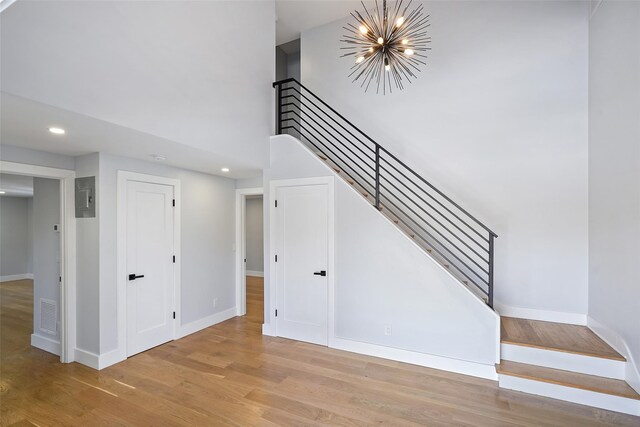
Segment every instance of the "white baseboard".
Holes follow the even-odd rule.
[[[501,374],[499,377],[499,386],[502,388],[520,391],[533,394],[604,409],[634,415],[640,415],[640,401],[632,399],[601,393],[555,384]]]
[[[496,301],[494,304],[494,308],[501,316],[521,318],[525,319],[546,321],[560,323],[580,325],[587,325],[587,315],[585,314],[536,309],[508,306]]]
[[[247,276],[260,277],[264,277],[264,272],[262,271],[253,271],[247,270],[246,273]]]
[[[32,346],[48,352],[59,356],[61,353],[61,346],[59,341],[54,339],[35,334],[31,334],[31,344]]]
[[[181,326],[178,332],[176,339],[178,339],[199,331],[206,328],[229,319],[236,316],[236,306],[226,310],[206,317],[202,319],[195,321],[189,323]]]
[[[28,274],[8,275],[4,276],[0,276],[0,282],[14,281],[21,280],[31,279],[31,281],[34,277],[32,273],[26,273]]]
[[[99,355],[95,354],[95,353],[77,348],[75,350],[75,361],[84,365],[90,367],[94,369],[99,369],[100,364],[99,361]]]
[[[484,364],[439,356],[372,344],[349,340],[341,338],[332,338],[329,347],[341,350],[378,357],[431,368],[452,372],[493,380],[498,379],[494,364]]]
[[[630,386],[640,394],[640,373],[636,362],[640,362],[635,360],[625,340],[617,333],[601,323],[589,316],[587,320],[587,324],[590,329],[627,359],[626,365],[625,380]]]
[[[597,376],[625,380],[625,374],[626,362],[622,361],[582,355],[531,347],[508,344],[501,344],[501,358],[505,360],[562,370]]]
[[[272,328],[270,324],[263,323],[262,326],[262,334],[268,336],[277,336],[276,333],[275,328]]]

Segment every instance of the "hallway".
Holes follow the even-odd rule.
[[[30,288],[15,282],[1,283],[2,344],[1,425],[33,425],[48,426],[71,425],[183,425],[377,425],[505,425],[556,426],[637,425],[638,418],[501,389],[494,382],[331,349],[283,339],[262,336],[262,278],[250,278],[247,282],[247,316],[237,317],[184,338],[155,348],[99,372],[76,363],[61,365],[55,356],[29,346],[30,322]]]

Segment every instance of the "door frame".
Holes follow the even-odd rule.
[[[0,170],[5,173],[43,178],[55,179],[60,182],[60,218],[63,231],[60,235],[60,269],[61,273],[60,300],[60,359],[62,363],[69,363],[75,361],[76,335],[76,229],[75,206],[75,171],[71,170],[39,166],[6,161],[0,161]]]
[[[246,196],[260,195],[264,196],[264,191],[263,187],[248,188],[236,189],[236,204],[235,208],[236,216],[236,242],[235,246],[236,250],[236,316],[242,316],[246,314],[246,274],[243,278],[243,262],[246,252]],[[263,200],[263,210],[264,208],[264,198]]]
[[[275,260],[276,244],[276,209],[275,204],[277,188],[311,185],[327,185],[328,190],[327,209],[329,213],[328,224],[328,246],[327,269],[328,284],[327,307],[328,347],[332,346],[335,334],[335,297],[335,279],[336,275],[335,260],[335,180],[333,176],[324,177],[300,178],[294,179],[274,180],[270,182],[269,195],[270,214],[269,219],[269,266],[269,299],[270,303],[269,326],[265,325],[264,329],[279,337],[275,313],[277,306],[277,281]]]
[[[176,316],[173,328],[173,340],[178,339],[181,322],[181,306],[180,302],[181,288],[181,205],[180,180],[171,178],[118,170],[117,175],[117,299],[117,328],[118,334],[117,359],[114,363],[127,359],[127,273],[126,269],[127,233],[127,182],[133,181],[172,186],[174,190],[175,205],[174,216],[174,251],[176,258],[173,277],[174,297],[174,309]]]

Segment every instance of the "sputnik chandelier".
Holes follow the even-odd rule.
[[[355,11],[350,15],[357,21],[355,25],[349,23],[344,29],[349,32],[341,41],[346,45],[340,48],[347,51],[341,57],[355,57],[355,62],[348,77],[353,77],[353,82],[362,80],[361,86],[367,91],[372,84],[376,87],[376,93],[392,92],[392,84],[401,91],[404,87],[403,83],[417,77],[413,72],[420,72],[420,65],[425,65],[426,55],[431,38],[428,34],[429,23],[429,15],[424,15],[424,9],[421,4],[408,14],[412,0],[403,7],[404,1],[400,0],[387,7],[387,0],[382,0],[382,9],[376,0],[375,9],[370,12],[362,1],[364,12]]]

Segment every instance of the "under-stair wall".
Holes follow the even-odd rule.
[[[270,166],[264,173],[265,205],[274,203],[269,194],[270,183],[274,180],[333,176],[335,180],[335,299],[329,303],[334,305],[335,330],[329,332],[329,345],[333,347],[496,380],[494,365],[499,361],[499,316],[471,292],[371,205],[365,198],[300,142],[289,135],[271,136]],[[269,279],[274,254],[268,253],[265,257],[265,295],[276,295]],[[264,332],[274,334],[273,302],[267,298],[264,311],[271,314],[265,318]],[[265,247],[270,247],[269,227],[265,226]],[[270,223],[269,210],[265,208],[265,225]],[[391,326],[392,335],[384,335],[385,326]]]

